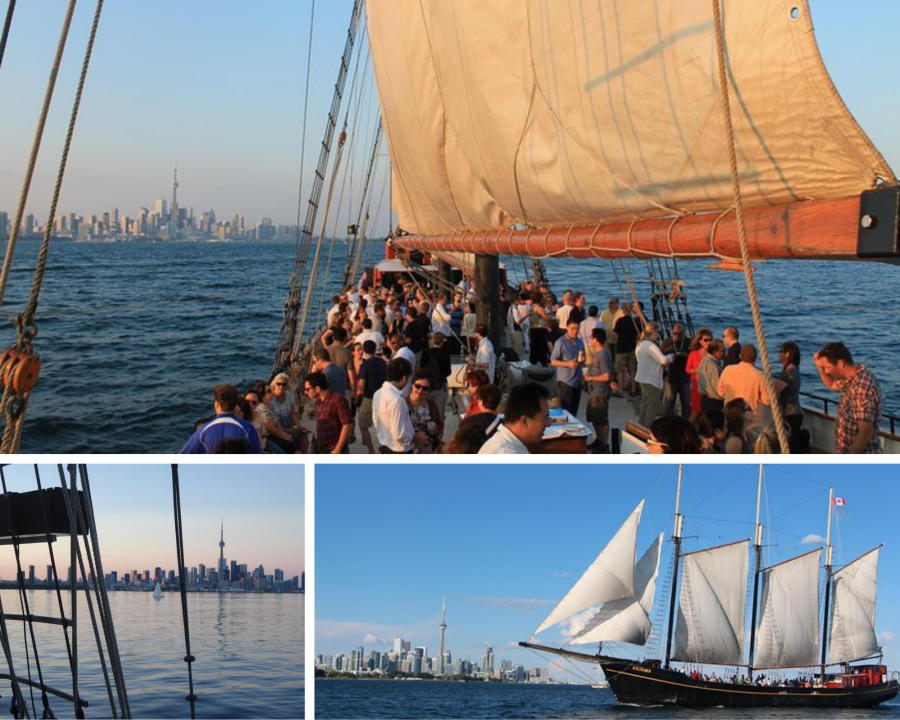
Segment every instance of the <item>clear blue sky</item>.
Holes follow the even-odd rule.
[[[639,556],[660,530],[670,537],[678,466],[648,465],[428,466],[423,467],[377,466],[356,474],[334,465],[316,467],[316,653],[347,653],[360,644],[368,650],[385,650],[398,631],[415,646],[427,645],[429,654],[437,655],[442,595],[447,595],[447,644],[455,656],[480,661],[486,643],[494,646],[495,656],[531,667],[546,666],[546,660],[514,645],[528,638],[615,533],[640,500],[649,492],[639,535]],[[882,542],[877,624],[889,663],[896,669],[900,663],[900,530],[896,517],[900,494],[896,465],[794,465],[766,466],[763,514],[766,529],[764,563],[770,565],[818,547],[802,539],[826,533],[829,482],[848,505],[837,510],[833,537],[836,563],[849,562]],[[687,465],[682,505],[686,519],[685,551],[753,537],[758,465]],[[551,645],[562,640],[558,628],[547,629],[537,639]],[[666,542],[661,577],[671,558],[671,543]]]
[[[237,0],[156,0],[149,2],[128,1],[106,3],[60,210],[87,214],[117,207],[130,216],[160,194],[169,198],[173,158],[179,159],[182,204],[202,210],[214,207],[222,218],[241,211],[250,221],[265,215],[280,223],[295,222],[297,208],[303,87],[311,0],[268,0],[250,3]],[[900,59],[896,37],[900,24],[900,4],[895,0],[865,0],[861,3],[810,0],[824,59],[845,102],[896,171],[900,166],[900,139],[893,130],[900,112],[900,98],[892,72]],[[64,0],[19,3],[0,81],[0,209],[14,213],[28,152],[65,6]],[[352,5],[350,0],[316,2],[306,176],[313,172]],[[39,218],[44,218],[94,3],[80,3],[72,43],[68,50],[29,209]]]
[[[304,467],[300,465],[205,464],[179,465],[186,564],[192,568],[200,563],[215,568],[219,555],[220,522],[225,518],[225,557],[256,568],[262,563],[267,574],[273,574],[276,567],[284,570],[287,578],[304,571]],[[120,576],[131,570],[175,569],[176,563],[171,465],[163,464],[100,465],[87,464],[105,573],[117,570]],[[36,490],[33,465],[13,465],[3,468],[8,488],[11,492]],[[49,560],[45,543],[22,547],[23,569],[34,563],[38,577],[44,578]],[[60,487],[57,465],[39,465],[42,487]],[[54,548],[58,567],[64,575],[68,566],[69,539],[60,537]],[[7,579],[15,577],[16,565],[11,548],[0,554],[0,573]]]

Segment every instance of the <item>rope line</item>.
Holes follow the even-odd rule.
[[[116,711],[115,702],[112,696],[112,688],[109,681],[109,675],[106,665],[106,658],[103,652],[103,647],[100,641],[100,632],[97,626],[97,619],[94,613],[94,606],[91,600],[91,595],[86,582],[84,590],[91,619],[91,624],[94,630],[94,636],[100,656],[100,663],[103,670],[103,677],[110,706],[114,718],[118,717]],[[91,574],[95,578],[94,587],[94,592],[97,602],[97,609],[103,622],[105,610],[100,596],[99,585],[106,587],[105,582],[97,582],[96,578],[104,578],[103,572],[98,574],[94,567],[94,557],[96,553],[96,547],[92,548],[89,537],[85,533],[84,540],[84,548]],[[75,518],[77,522],[77,527],[87,528],[88,524],[81,507],[81,503],[73,501]],[[78,562],[82,577],[87,578],[84,569],[84,562],[79,549]],[[73,493],[77,491],[74,472],[72,478],[72,487]],[[107,621],[112,624],[112,615]],[[77,499],[77,492],[73,497]]]
[[[28,654],[28,640],[30,635],[31,644],[35,659],[39,682],[42,692],[42,706],[46,715],[49,708],[48,699],[45,687],[42,668],[37,647],[30,607],[24,585],[24,575],[21,564],[18,515],[14,496],[8,492],[4,472],[0,466],[0,481],[2,481],[3,492],[7,499],[7,520],[17,565],[17,585],[21,610],[26,619],[23,627],[24,643],[29,684],[31,680],[30,661]],[[34,698],[33,687],[29,685],[33,712],[36,717],[37,713],[34,704]]]
[[[192,664],[196,658],[191,654],[185,572],[182,516],[181,511],[180,485],[177,464],[172,464],[172,474],[175,524],[176,548],[180,583],[180,589],[185,637],[186,653],[184,660],[187,664],[188,668],[189,685],[190,693],[186,698],[191,704],[191,716],[192,720],[196,719],[195,705],[197,698],[194,692],[192,672]]]
[[[13,17],[16,5],[16,0],[9,0],[2,36],[0,36],[0,67],[2,67],[3,60]]]
[[[45,503],[41,501],[42,516],[45,530],[56,594],[61,618],[63,622],[64,637],[70,666],[70,671],[75,672],[74,668],[75,658],[70,642],[68,629],[69,623],[65,621],[65,615],[55,558]],[[37,486],[39,491],[43,492],[38,465],[34,465]],[[104,657],[101,651],[101,661],[107,687],[109,690],[109,681]],[[96,625],[93,614],[93,610],[91,609],[92,620],[96,633]],[[114,707],[112,717],[116,717]],[[69,621],[74,623],[74,618]],[[76,714],[78,709],[76,704]]]
[[[105,582],[95,583],[95,589],[99,587],[98,606],[102,597],[101,615],[110,662],[116,684],[116,689],[120,705],[122,718],[127,720],[132,717],[114,625],[111,614],[108,595]],[[97,571],[96,577],[105,578],[97,533],[88,473],[86,465],[79,465],[84,493],[87,518],[86,526],[89,530]],[[81,503],[78,507],[79,518],[81,516]]]
[[[66,45],[77,0],[69,0],[50,75],[46,88],[42,106],[32,145],[25,176],[21,190],[15,218],[9,237],[3,266],[0,272],[0,308],[2,308],[15,249],[31,186],[35,167],[51,102],[54,92],[59,69]]]
[[[11,233],[0,278],[0,307],[1,309],[13,258],[18,231],[31,183],[60,63],[68,36],[76,0],[71,0],[66,16],[34,141],[14,226]],[[24,312],[16,321],[18,337],[16,347],[20,353],[32,354],[31,342],[38,332],[34,320],[43,280],[45,275],[52,233],[52,222],[47,222],[34,273],[30,295]],[[103,6],[104,0],[98,0],[70,117],[48,217],[55,217],[70,150]],[[0,447],[0,452],[11,454],[19,450],[30,391],[22,392],[13,400],[11,388],[13,383],[6,383],[3,394],[2,404],[6,412],[6,421]],[[12,364],[20,363],[20,356]]]
[[[765,386],[769,397],[776,431],[782,454],[791,454],[781,409],[775,389],[758,299],[752,269],[743,211],[743,204],[730,103],[725,57],[724,34],[721,13],[720,0],[712,0],[715,29],[719,87],[722,113],[728,148],[732,187],[741,253],[741,260],[753,317],[754,324],[764,371]]]

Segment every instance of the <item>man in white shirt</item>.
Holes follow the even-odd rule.
[[[590,365],[593,358],[593,351],[591,341],[592,333],[595,328],[603,326],[598,317],[599,308],[595,305],[588,307],[587,316],[580,324],[578,334],[585,346],[586,358],[586,365]]]
[[[542,384],[531,382],[513,388],[508,397],[505,413],[504,421],[482,447],[477,454],[530,454],[528,447],[541,442],[544,430],[550,425],[549,412],[549,403],[550,393]]]
[[[417,368],[415,355],[409,347],[405,344],[403,336],[399,333],[395,332],[390,335],[388,339],[388,344],[392,351],[391,356],[391,360],[398,358],[404,358],[409,362],[412,370],[410,374],[410,378]],[[408,387],[404,394],[408,396]]]
[[[407,454],[413,451],[414,429],[409,415],[408,404],[402,392],[413,372],[410,364],[405,358],[395,358],[387,365],[385,382],[373,397],[373,419],[379,446],[379,452],[383,454]]]
[[[529,330],[530,298],[523,292],[514,298],[507,314],[507,329],[510,339],[511,347],[520,359],[526,359],[529,352]]]
[[[373,330],[373,323],[371,319],[367,317],[363,322],[363,330],[356,338],[354,342],[362,345],[368,340],[372,340],[376,345],[376,349],[381,349],[384,344],[384,338],[382,334]]]
[[[567,325],[569,316],[572,311],[574,306],[573,301],[573,294],[571,290],[566,290],[563,295],[562,302],[563,304],[557,309],[556,314],[557,319],[560,328],[565,328]]]
[[[328,310],[326,318],[327,327],[332,327],[341,310],[341,295],[335,295],[331,297],[333,305],[332,308]]]
[[[475,333],[477,341],[477,348],[475,361],[477,365],[485,366],[490,383],[494,382],[496,366],[496,357],[493,346],[488,336],[488,327],[484,324],[478,324],[475,329]]]
[[[439,332],[447,338],[451,337],[450,320],[450,315],[446,307],[448,302],[447,294],[441,294],[432,311],[431,318],[431,326],[432,332]]]

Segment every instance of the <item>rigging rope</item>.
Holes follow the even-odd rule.
[[[132,717],[124,677],[118,645],[105,582],[95,583],[95,588],[111,666],[116,683],[116,689],[120,705],[122,718],[126,720]],[[105,578],[96,527],[90,484],[86,464],[79,466],[83,486],[87,519],[82,515],[82,503],[75,504],[80,521],[86,521],[85,525],[89,531],[93,554],[93,561],[96,565],[96,577]],[[85,536],[86,548],[89,537]],[[97,637],[99,649],[99,633]]]
[[[7,527],[10,533],[17,566],[17,582],[20,605],[26,620],[23,626],[24,642],[29,680],[31,683],[30,662],[28,655],[28,636],[30,638],[40,685],[42,693],[42,705],[45,716],[49,710],[49,702],[44,684],[43,672],[37,647],[30,607],[25,589],[20,552],[20,545],[18,531],[19,524],[13,496],[8,492],[3,468],[0,466],[0,481],[2,481],[3,492],[7,499]],[[33,714],[37,715],[34,705],[33,687],[29,684]]]
[[[343,90],[351,58],[363,0],[354,0],[354,7],[350,25],[348,29],[341,63],[326,127],[325,134],[320,150],[319,162],[315,174],[307,210],[296,253],[294,271],[291,276],[288,297],[285,303],[280,338],[276,349],[273,367],[273,373],[287,368],[295,348],[301,341],[297,338],[298,312],[301,306],[301,296],[313,233],[333,139],[343,95]]]
[[[318,266],[320,259],[320,248],[325,239],[327,226],[331,215],[332,198],[340,167],[343,162],[344,148],[339,146],[339,155],[333,168],[331,186],[320,233],[310,281],[307,288],[300,328],[295,347],[295,356],[302,345],[309,304],[306,300],[315,295],[315,285],[317,278],[321,275],[321,293],[318,306],[318,321],[312,334],[314,338],[318,336],[326,318],[326,309],[325,300],[329,282],[338,221],[344,205],[344,195],[348,185],[352,194],[353,168],[357,143],[360,133],[354,131],[349,137],[350,141],[348,170],[343,175],[338,195],[337,208],[333,215],[331,238],[325,270],[322,274],[318,273]],[[356,58],[340,141],[342,145],[346,143],[348,127],[357,128],[363,101],[363,94],[368,78],[368,59],[361,82],[359,68],[364,52],[368,35],[365,26],[362,37],[357,45]],[[351,124],[350,116],[354,101],[356,103]],[[345,288],[342,284],[338,292],[343,292]]]
[[[41,507],[44,526],[47,537],[47,542],[54,582],[63,629],[70,668],[74,668],[74,657],[68,634],[69,624],[74,622],[74,618],[66,622],[64,609],[53,547],[51,540],[50,527],[45,503],[41,502]],[[34,466],[37,487],[39,491],[43,492],[38,465]],[[101,652],[101,660],[107,688],[109,688],[109,681],[104,658]],[[117,717],[113,706],[113,718]],[[73,633],[73,640],[76,639]]]
[[[186,698],[191,704],[191,716],[192,720],[196,719],[195,705],[197,698],[194,691],[192,672],[192,664],[196,658],[191,654],[185,574],[186,572],[184,557],[183,528],[181,510],[180,485],[177,464],[172,464],[172,473],[175,523],[176,549],[179,575],[186,649],[186,655],[184,659],[188,666],[189,687],[190,693]]]
[[[752,274],[752,270],[743,212],[743,204],[730,104],[727,72],[725,59],[724,32],[721,14],[720,0],[712,0],[715,32],[720,97],[724,128],[728,147],[732,187],[741,253],[741,260],[753,317],[754,324],[763,366],[765,386],[769,397],[776,431],[782,454],[790,454],[788,439],[779,401],[775,389],[754,279]]]
[[[307,127],[309,92],[312,46],[313,33],[315,13],[315,0],[312,0],[311,6],[309,36],[305,79],[303,116],[301,138],[301,152],[300,171],[297,206],[297,219],[296,223],[297,231],[297,243],[299,247],[301,239],[300,235],[301,231],[301,213],[303,194],[303,185],[305,165],[305,149],[307,134]]]
[[[29,358],[36,365],[30,384],[14,390],[15,382],[7,382],[4,387],[2,402],[6,420],[0,447],[0,452],[10,454],[18,452],[30,392],[39,372],[40,364],[33,352],[32,342],[38,331],[34,320],[46,267],[52,231],[52,220],[55,216],[77,119],[103,6],[105,0],[98,0],[70,117],[47,222],[34,273],[31,291],[25,310],[17,320],[17,356],[9,360],[10,373]],[[43,106],[21,195],[0,278],[0,309],[2,305],[15,247],[15,240],[27,200],[48,111],[55,86],[56,77],[68,35],[76,0],[71,0],[66,16]]]
[[[8,6],[3,29],[2,34],[0,37],[0,66],[1,68],[9,35],[16,4],[16,0],[9,0]]]
[[[56,53],[46,88],[44,98],[29,157],[26,173],[21,190],[15,218],[9,237],[3,266],[0,272],[0,308],[2,308],[16,244],[32,182],[34,170],[42,141],[46,121],[55,88],[57,76],[68,37],[72,18],[77,0],[69,0],[69,2],[57,46]]]

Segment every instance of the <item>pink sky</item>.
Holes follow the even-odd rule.
[[[225,520],[225,558],[256,568],[262,563],[267,574],[280,567],[288,578],[301,574],[305,566],[304,531],[304,466],[261,464],[179,465],[186,564],[189,568],[202,564],[215,567],[219,556],[220,521]],[[120,577],[131,570],[175,569],[176,559],[171,465],[167,464],[87,465],[92,491],[104,572],[118,571]],[[32,465],[10,465],[3,469],[9,492],[23,492],[36,490],[35,471]],[[34,563],[36,576],[44,579],[50,555],[44,543],[22,547],[21,560],[24,572]],[[16,564],[12,546],[0,547],[0,572],[4,579],[15,578]],[[53,545],[59,571],[64,574],[69,563],[69,541],[63,536]],[[57,465],[39,465],[42,487],[60,487]]]

